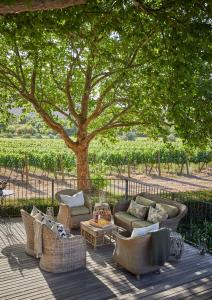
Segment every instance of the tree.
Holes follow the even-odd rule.
[[[77,156],[77,172],[80,188],[87,189],[89,175],[88,150],[90,142],[99,134],[113,134],[114,130],[122,128],[129,130],[134,126],[159,132],[163,132],[166,126],[175,124],[181,135],[193,133],[191,137],[194,141],[200,140],[200,134],[205,140],[211,135],[211,128],[205,123],[211,120],[211,103],[208,98],[208,89],[210,77],[208,47],[209,32],[207,5],[199,6],[198,1],[186,3],[179,1],[169,4],[169,1],[149,2],[149,6],[144,9],[137,8],[128,1],[109,2],[102,1],[98,6],[95,2],[85,8],[79,7],[54,12],[32,13],[2,17],[0,21],[1,46],[0,55],[0,82],[2,101],[8,104],[34,109],[51,129],[58,133],[65,143]],[[64,127],[77,127],[76,139],[70,138]],[[63,123],[54,112],[59,112],[63,117]],[[198,140],[194,133],[198,126]],[[190,119],[185,125],[186,117]],[[199,110],[204,102],[204,107]],[[66,126],[62,126],[66,120]]]

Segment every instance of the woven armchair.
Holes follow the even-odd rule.
[[[139,279],[141,274],[145,274],[150,272],[159,271],[161,266],[151,264],[151,236],[150,234],[133,238],[129,237],[125,237],[118,233],[114,233],[116,237],[116,244],[115,249],[113,254],[113,258],[117,265],[119,265],[123,267],[135,275]]]
[[[34,231],[33,224],[34,218],[28,213],[25,210],[21,209],[21,214],[23,222],[25,228],[26,236],[26,241],[25,250],[28,255],[35,256],[34,247]]]
[[[62,223],[65,227],[70,229],[75,228],[80,228],[80,222],[82,221],[86,221],[92,219],[92,205],[88,198],[88,197],[84,192],[83,194],[85,202],[84,207],[88,208],[88,212],[85,214],[79,214],[75,215],[74,212],[75,209],[70,207],[64,203],[62,201],[60,197],[61,194],[67,195],[71,196],[75,194],[80,191],[73,189],[65,189],[60,191],[59,191],[55,194],[55,198],[59,201],[60,208],[59,206],[59,212],[57,218],[58,222]]]
[[[134,199],[139,195],[151,200],[155,201],[157,203],[162,203],[174,206],[178,208],[179,212],[177,216],[173,218],[166,219],[166,220],[161,222],[160,224],[160,228],[164,227],[172,229],[174,231],[176,231],[179,223],[181,219],[185,216],[187,212],[187,208],[184,204],[177,202],[173,200],[168,200],[155,195],[144,192],[142,192],[135,196]],[[113,213],[114,215],[114,223],[119,226],[123,227],[128,230],[130,233],[133,229],[130,225],[126,228],[126,224],[123,224],[120,220],[116,219],[115,214],[116,212],[123,211],[127,211],[128,208],[131,200],[130,199],[128,200],[122,200],[117,203],[114,207]]]
[[[43,254],[40,260],[40,268],[43,270],[48,272],[59,273],[71,271],[81,268],[85,268],[86,264],[86,244],[84,239],[81,235],[76,236],[72,236],[65,238],[57,237],[55,233],[44,224],[42,227],[42,240]]]

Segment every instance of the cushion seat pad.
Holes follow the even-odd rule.
[[[89,214],[90,213],[88,208],[85,206],[78,206],[76,207],[72,207],[71,210],[71,215],[74,216]]]
[[[120,211],[115,213],[115,218],[119,220],[124,223],[125,223],[129,226],[132,227],[132,222],[140,220],[134,216],[133,216],[126,212]]]
[[[138,220],[133,222],[132,223],[132,227],[135,228],[141,228],[149,226],[153,224],[153,223],[146,221]]]

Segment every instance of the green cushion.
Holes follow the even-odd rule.
[[[156,202],[152,200],[146,198],[142,196],[137,196],[135,201],[137,201],[135,202],[141,205],[148,206],[156,207],[154,206],[156,206]]]
[[[142,220],[145,220],[145,218],[148,212],[149,208],[148,206],[141,205],[137,203],[133,200],[132,199],[129,207],[127,211],[127,213],[131,214],[131,215],[136,217]]]
[[[71,215],[74,216],[89,214],[89,209],[87,207],[83,206],[78,206],[76,207],[72,207],[71,210]]]
[[[179,211],[177,207],[170,205],[162,203],[157,203],[156,205],[156,209],[157,208],[161,210],[163,210],[168,214],[168,218],[173,218],[177,216]]]
[[[137,221],[139,219],[137,218],[136,217],[131,215],[126,212],[120,211],[121,212],[116,212],[115,214],[115,218],[129,225],[130,226],[131,226],[133,221]]]
[[[135,228],[141,228],[149,226],[153,224],[153,223],[146,221],[135,221],[132,223],[132,227]]]

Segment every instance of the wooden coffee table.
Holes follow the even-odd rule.
[[[95,249],[98,247],[109,244],[111,244],[112,240],[114,239],[113,232],[118,230],[118,227],[115,225],[111,223],[111,224],[103,228],[97,227],[94,226],[89,224],[89,221],[82,221],[80,224],[81,230],[81,234],[89,244],[91,244],[94,248]]]

